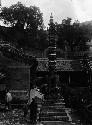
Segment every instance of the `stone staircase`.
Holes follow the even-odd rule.
[[[67,114],[64,101],[63,97],[56,99],[47,99],[42,105],[42,107],[40,113],[40,119],[41,123],[45,124],[44,123],[50,124],[48,123],[53,123],[53,125],[57,123],[59,124],[59,123],[63,122],[64,123],[69,123],[69,125],[70,125],[69,120],[69,116]],[[66,125],[68,124],[64,124]]]

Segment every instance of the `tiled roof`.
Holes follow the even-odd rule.
[[[81,64],[81,60],[63,60],[59,58],[57,60],[56,66],[56,70],[59,71],[80,71],[84,70]],[[38,60],[38,66],[37,70],[40,71],[48,71],[48,59],[46,58],[40,58],[36,59]]]
[[[38,61],[38,65],[37,70],[40,71],[47,71],[48,69],[48,59],[46,58],[39,58],[37,59]]]

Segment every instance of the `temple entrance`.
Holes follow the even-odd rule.
[[[62,71],[64,72],[59,72],[59,77],[61,85],[63,83],[65,83],[69,85],[69,86],[76,87],[85,87],[89,85],[90,83],[91,78],[90,74],[86,71]]]
[[[67,71],[68,72],[65,71],[61,71],[63,72],[59,72],[59,79],[61,83],[69,83],[69,77],[70,73]]]
[[[70,85],[76,87],[85,87],[89,86],[90,82],[90,76],[88,72],[84,71],[78,71],[74,72],[70,72]]]

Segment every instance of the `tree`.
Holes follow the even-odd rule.
[[[8,8],[9,7],[3,7],[1,12],[0,15],[0,19],[1,19],[3,20],[5,24],[10,24],[10,26],[17,26],[19,28],[24,28],[26,24],[26,28],[34,30],[33,29],[35,30],[39,28],[39,29],[42,28],[43,28],[43,20],[42,13],[41,13],[39,8],[35,6],[33,6],[27,7],[20,2],[17,2],[19,3],[13,5]]]
[[[88,27],[86,26],[80,25],[79,21],[74,21],[76,22],[72,23],[72,19],[71,18],[68,18],[61,21],[63,22],[61,24],[57,24],[56,26],[58,38],[58,42],[57,43],[59,47],[60,45],[60,48],[65,49],[65,47],[66,43],[69,47],[70,46],[72,52],[76,46],[79,46],[79,50],[86,50],[87,48],[86,43],[90,38],[88,34],[90,33],[88,32],[90,32]]]
[[[8,8],[7,7],[3,7],[2,10],[0,14],[0,19],[2,19],[3,20],[5,24],[10,25],[10,27],[6,29],[6,31],[5,33],[2,29],[0,32],[4,32],[6,39],[6,40],[11,41],[16,41],[14,42],[19,44],[17,45],[24,47],[22,46],[34,47],[36,45],[40,44],[39,46],[41,46],[40,42],[42,41],[40,41],[38,40],[38,36],[41,38],[39,39],[42,40],[46,37],[42,37],[42,34],[44,34],[44,30],[43,17],[42,13],[41,13],[39,8],[35,6],[26,7],[26,6],[19,2],[18,3],[13,5]],[[37,43],[38,41],[39,41],[39,43]]]

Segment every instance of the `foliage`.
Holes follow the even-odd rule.
[[[46,43],[46,38],[47,36],[45,30],[44,32],[43,16],[38,7],[34,6],[27,7],[22,4],[23,3],[18,2],[18,3],[9,7],[10,8],[4,7],[2,8],[2,12],[0,14],[0,19],[2,19],[3,20],[5,24],[10,25],[10,27],[8,28],[0,27],[0,34],[2,34],[4,40],[13,42],[17,44],[18,46],[22,47],[26,46],[27,47],[43,49],[45,47]]]
[[[42,28],[43,26],[43,22],[42,13],[41,13],[39,8],[35,6],[26,7],[26,6],[19,2],[18,3],[11,6],[9,8],[5,7],[2,8],[2,12],[0,14],[0,18],[3,19],[5,24],[10,24],[10,26],[20,25],[21,26],[25,26],[26,24],[26,28],[33,29]]]
[[[0,15],[0,19],[2,19],[3,20],[5,24],[10,25],[10,27],[6,29],[4,27],[4,31],[0,26],[0,34],[2,34],[3,38],[7,40],[8,41],[12,41],[17,44],[19,45],[17,46],[23,47],[25,46],[29,48],[33,48],[43,50],[48,47],[47,35],[47,31],[44,30],[43,16],[38,7],[34,6],[27,7],[21,3],[19,1],[18,3],[13,5],[8,8],[7,7],[3,7],[1,12]],[[90,41],[92,32],[92,27],[91,29],[89,25],[81,25],[78,20],[72,23],[72,19],[70,18],[68,18],[63,20],[61,24],[55,23],[57,35],[58,39],[57,44],[58,47],[64,49],[62,50],[66,50],[66,48],[70,48],[71,51],[75,50],[76,47],[80,49],[78,50],[84,50],[88,49],[85,42]]]
[[[86,43],[89,39],[90,41],[90,38],[88,34],[89,34],[89,28],[85,25],[80,25],[79,21],[74,21],[76,22],[72,23],[72,19],[70,18],[69,18],[62,20],[62,23],[60,24],[56,24],[56,27],[58,39],[58,43],[57,43],[59,47],[65,50],[65,46],[69,46],[72,52],[76,46],[79,47],[79,50],[86,50],[87,48]]]

